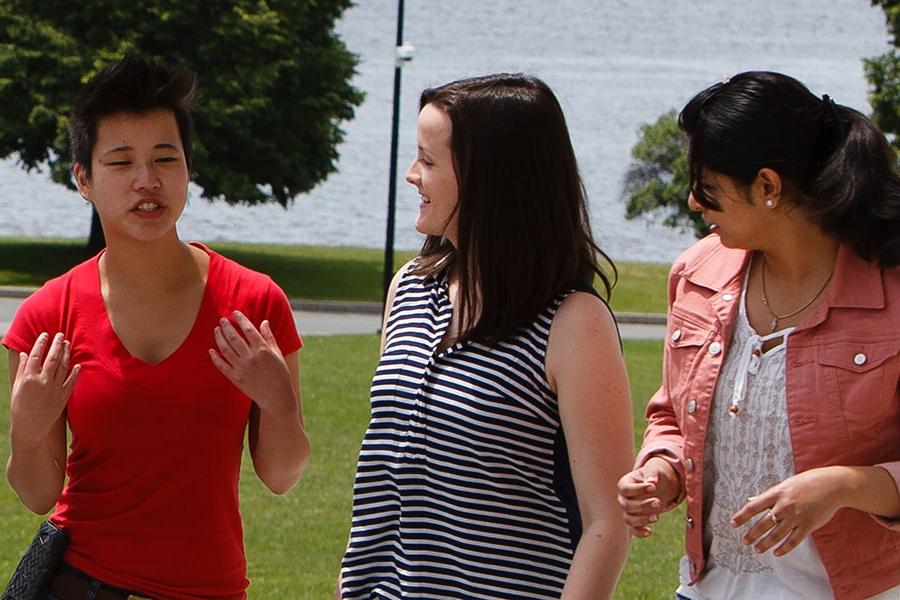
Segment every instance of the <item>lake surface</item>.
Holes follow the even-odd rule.
[[[883,53],[889,48],[883,12],[865,0],[599,0],[446,0],[406,0],[404,38],[416,47],[415,59],[403,69],[398,183],[397,248],[417,248],[422,241],[412,225],[419,201],[415,190],[403,181],[403,174],[414,154],[418,93],[424,88],[455,79],[494,72],[529,72],[542,78],[556,91],[565,112],[591,204],[592,225],[599,243],[614,259],[669,262],[693,241],[691,233],[669,229],[650,219],[625,220],[622,181],[639,126],[669,109],[679,108],[695,93],[724,76],[749,69],[777,70],[796,76],[818,94],[829,93],[839,102],[870,113],[861,59]],[[386,217],[397,3],[392,0],[359,0],[337,27],[347,46],[361,57],[355,84],[367,94],[353,121],[344,124],[346,135],[337,172],[307,195],[298,197],[288,211],[279,206],[233,207],[203,200],[195,189],[179,226],[183,239],[220,240],[383,247]],[[0,162],[0,236],[86,237],[91,211],[75,193],[51,183],[45,174],[22,172],[10,158]]]

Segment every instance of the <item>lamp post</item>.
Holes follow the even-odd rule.
[[[394,238],[395,228],[396,188],[397,155],[398,141],[401,73],[403,65],[412,60],[415,50],[413,46],[403,42],[403,28],[404,0],[398,0],[397,32],[393,98],[393,109],[388,198],[386,236],[383,273],[383,286],[382,307],[386,306],[388,292],[393,273]]]

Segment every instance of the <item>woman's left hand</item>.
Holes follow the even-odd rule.
[[[809,535],[827,523],[841,506],[841,479],[839,470],[832,467],[821,467],[795,475],[770,488],[758,496],[752,497],[731,519],[731,526],[739,527],[756,517],[760,517],[741,538],[742,543],[753,546],[757,552],[762,553],[778,545],[774,552],[775,556],[783,556],[795,548]]]
[[[223,317],[214,331],[218,351],[210,349],[210,355],[215,366],[237,387],[257,404],[261,410],[275,414],[297,412],[297,395],[292,385],[288,367],[267,320],[262,321],[259,330],[240,311],[233,311],[234,323]]]

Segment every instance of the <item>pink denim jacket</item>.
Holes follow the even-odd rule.
[[[829,465],[880,465],[890,473],[900,488],[900,268],[881,270],[842,245],[825,301],[801,322],[788,340],[786,359],[787,408],[796,472]],[[702,532],[704,452],[710,407],[718,376],[732,337],[745,268],[751,252],[724,248],[715,234],[693,245],[672,265],[669,281],[669,309],[662,384],[647,407],[648,427],[636,465],[641,465],[652,455],[663,455],[676,468],[684,485],[679,501],[686,496],[686,549],[693,583],[701,578],[705,563]],[[900,522],[889,522],[852,509],[842,509],[812,537],[826,569],[837,600],[865,598],[900,584]]]

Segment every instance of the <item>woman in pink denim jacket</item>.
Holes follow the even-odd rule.
[[[713,233],[690,248],[674,263],[669,280],[669,313],[662,386],[648,404],[648,430],[634,470],[619,481],[619,502],[635,535],[646,538],[660,515],[686,499],[686,554],[681,563],[679,599],[900,598],[900,217],[900,187],[894,155],[881,132],[862,113],[815,96],[799,82],[779,73],[747,72],[712,86],[691,99],[680,115],[680,126],[688,134],[691,182],[690,207],[700,212]]]

